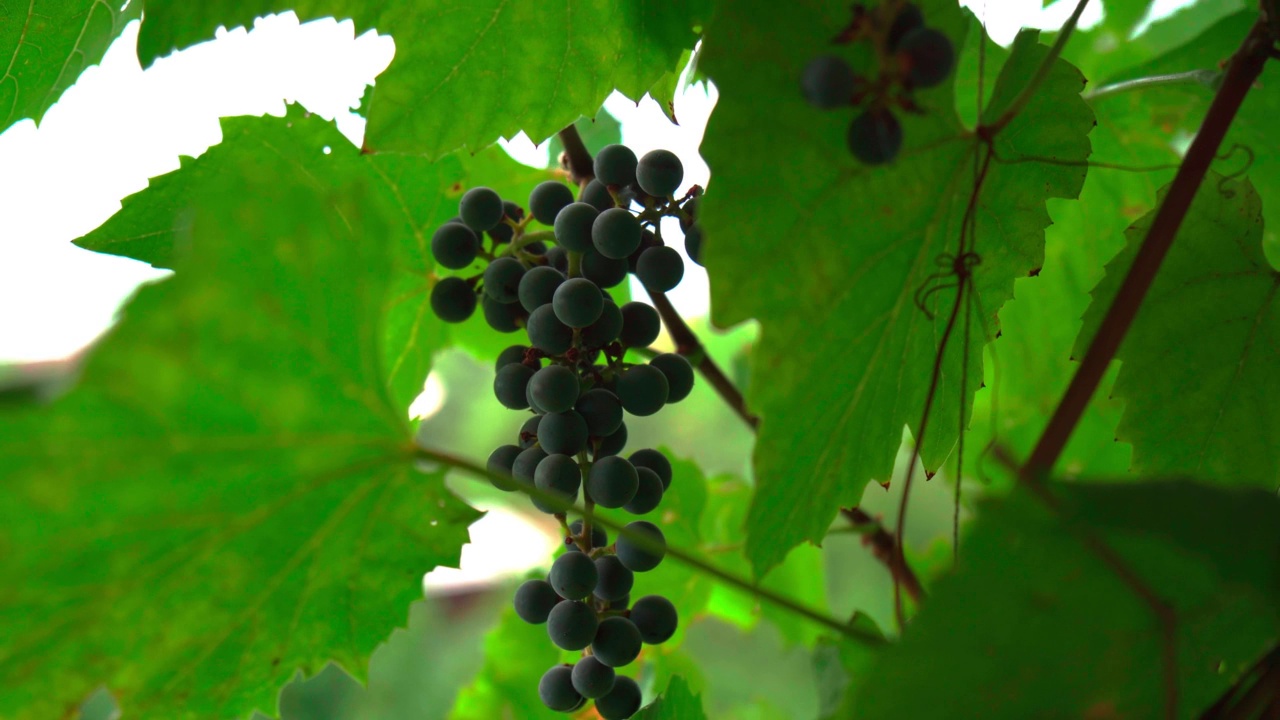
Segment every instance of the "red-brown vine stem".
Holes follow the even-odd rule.
[[[864,543],[870,546],[873,556],[888,567],[895,580],[915,603],[919,604],[925,599],[925,592],[916,575],[900,556],[894,536],[884,529],[880,522],[859,508],[842,508],[841,513],[855,527],[866,530]]]

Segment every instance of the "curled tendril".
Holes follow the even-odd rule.
[[[1254,151],[1247,146],[1237,143],[1226,151],[1216,156],[1216,160],[1227,160],[1238,153],[1243,153],[1246,157],[1246,161],[1243,167],[1233,173],[1225,175],[1218,182],[1218,190],[1222,197],[1228,199],[1235,198],[1236,192],[1232,189],[1227,187],[1229,183],[1245,175],[1251,168],[1255,159]]]
[[[958,287],[960,279],[971,277],[974,268],[981,263],[982,259],[980,255],[974,252],[964,252],[958,255],[944,253],[935,257],[934,263],[945,270],[932,274],[925,278],[915,292],[914,299],[915,305],[930,321],[936,316],[928,309],[926,304],[930,296],[937,292]],[[932,284],[946,278],[953,278],[957,281],[941,284]]]

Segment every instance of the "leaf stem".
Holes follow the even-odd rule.
[[[1140,90],[1155,87],[1189,84],[1196,84],[1213,88],[1223,76],[1222,72],[1217,70],[1198,69],[1185,72],[1150,76],[1121,81],[1100,87],[1083,95],[1083,99],[1091,101],[1104,97],[1125,92]]]
[[[559,160],[562,167],[569,172],[570,180],[580,187],[594,179],[594,169],[592,157],[575,126],[571,124],[559,132],[558,135],[564,148]]]
[[[873,556],[888,567],[896,582],[900,583],[904,590],[918,605],[925,599],[925,592],[913,570],[903,562],[899,562],[900,554],[897,549],[897,544],[893,535],[886,531],[881,523],[859,508],[844,508],[840,511],[853,527],[854,532],[864,535],[864,543],[871,546]]]
[[[883,646],[887,643],[882,637],[857,627],[851,627],[830,616],[798,603],[784,595],[752,583],[678,548],[658,546],[647,534],[634,532],[617,522],[566,501],[563,496],[545,491],[522,479],[490,471],[485,467],[462,458],[432,449],[414,446],[413,451],[414,458],[431,463],[437,463],[507,485],[513,485],[521,492],[554,509],[557,513],[573,512],[584,517],[584,530],[594,524],[606,528],[648,550],[656,552],[665,549],[665,555],[717,579],[725,584],[746,592],[841,634],[849,640],[873,647]]]

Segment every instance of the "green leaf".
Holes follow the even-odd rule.
[[[647,92],[661,108],[663,112],[673,124],[679,124],[675,112],[675,98],[688,84],[679,82],[684,70],[693,60],[695,64],[695,70],[691,70],[689,77],[692,78],[696,68],[696,60],[692,50],[684,50],[674,68],[665,73]]]
[[[6,413],[0,444],[0,589],[0,617],[7,639],[0,653],[0,706],[14,720],[56,718],[100,683],[107,684],[129,716],[177,718],[240,717],[275,705],[276,691],[299,669],[311,674],[329,658],[363,674],[369,654],[421,594],[421,574],[439,564],[455,564],[475,513],[446,490],[440,474],[423,476],[412,465],[413,448],[404,415],[386,395],[380,318],[392,268],[388,228],[380,217],[359,212],[374,186],[343,171],[341,158],[266,144],[267,139],[285,139],[285,120],[228,122],[228,135],[262,131],[256,144],[230,143],[221,153],[220,174],[209,177],[176,240],[191,251],[177,276],[141,289],[124,311],[124,320],[93,350],[77,387],[46,409]]]
[[[222,0],[194,3],[183,0],[150,0],[139,38],[139,55],[145,66],[172,50],[211,38],[217,26],[235,27],[250,24],[255,16],[292,10],[304,21],[326,17],[354,20],[357,33],[375,28],[394,37],[397,49],[391,66],[378,79],[369,110],[366,145],[370,150],[412,153],[437,158],[462,147],[479,150],[501,137],[513,137],[522,130],[538,143],[582,116],[592,116],[613,89],[639,99],[698,38],[694,30],[709,14],[710,0],[685,0],[657,3],[621,3],[604,0],[575,0],[553,6],[539,0],[503,0],[434,2],[351,0]]]
[[[873,673],[878,654],[864,645],[847,642],[839,638],[824,638],[814,650],[813,663],[815,678],[818,685],[819,720],[842,720],[856,716],[857,706],[855,693],[851,691],[854,684]],[[880,634],[880,628],[867,616],[859,613],[853,617],[852,624],[872,633]]]
[[[471,684],[462,689],[449,716],[450,720],[492,720],[496,718],[542,719],[553,720],[565,716],[547,709],[539,699],[537,688],[539,680],[546,671],[560,661],[561,652],[549,641],[545,625],[530,625],[519,618],[508,603],[499,621],[485,640],[485,658],[483,667]]]
[[[1163,709],[1161,626],[1150,608],[1080,537],[1081,528],[1110,545],[1149,590],[1171,606],[1176,618],[1177,690],[1181,717],[1195,717],[1280,636],[1280,502],[1272,492],[1218,489],[1185,481],[1151,481],[1138,484],[1061,485],[1053,488],[1065,509],[1059,517],[1021,490],[1005,500],[984,500],[955,575],[941,580],[899,644],[888,648],[861,681],[856,698],[862,718],[990,717],[1009,718],[1151,717]]]
[[[684,679],[680,677],[674,677],[663,694],[659,698],[635,715],[635,720],[706,720],[700,697],[692,692]]]
[[[759,486],[748,522],[748,554],[757,574],[764,573],[801,541],[820,542],[838,507],[856,504],[868,479],[888,479],[904,424],[918,432],[935,356],[956,295],[953,287],[929,295],[930,317],[914,305],[920,287],[947,283],[934,277],[940,255],[955,253],[984,143],[959,126],[951,85],[917,94],[926,115],[901,117],[907,142],[898,161],[887,167],[867,169],[847,154],[845,136],[851,114],[818,112],[803,102],[798,80],[817,43],[848,20],[844,3],[802,2],[762,27],[755,12],[736,5],[722,9],[710,31],[703,64],[722,93],[703,148],[716,180],[703,209],[714,321],[722,327],[755,317],[762,325],[748,401],[763,418],[754,459]],[[1076,196],[1085,175],[1083,166],[1008,161],[1037,155],[1077,164],[1088,156],[1092,115],[1078,96],[1084,80],[1069,64],[1057,63],[1029,105],[993,143],[1000,160],[990,163],[976,206],[975,248],[982,260],[973,277],[980,304],[968,349],[968,388],[961,399],[957,382],[966,346],[958,332],[943,358],[941,380],[921,452],[925,467],[935,470],[951,450],[981,379],[982,338],[997,333],[992,317],[1011,296],[1013,281],[1041,265],[1047,198]],[[1032,33],[1023,33],[998,79],[986,118],[993,119],[1027,83],[1047,52]],[[924,8],[930,23],[962,47],[969,22],[954,5],[940,1]],[[716,36],[733,38],[731,45],[712,43]]]
[[[1262,223],[1260,198],[1247,180],[1220,184],[1221,178],[1211,173],[1203,182],[1171,248],[1116,357],[1123,362],[1113,393],[1126,404],[1116,437],[1134,444],[1133,471],[1150,474],[1176,473],[1273,488],[1280,473],[1280,425],[1265,421],[1280,398],[1280,378],[1275,371],[1275,359],[1280,353],[1280,317],[1276,304],[1280,275],[1269,265],[1261,249]],[[1155,216],[1154,210],[1129,228],[1126,248],[1107,266],[1106,275],[1096,288],[1075,350],[1078,357],[1084,353],[1113,300]]]
[[[85,69],[100,62],[111,42],[120,35],[126,24],[141,14],[142,2],[103,2],[99,0],[60,0],[49,2],[30,1],[0,4],[0,57],[7,68],[0,78],[0,108],[4,108],[5,115],[0,117],[0,133],[20,119],[31,118],[39,122],[64,91],[73,84]]]

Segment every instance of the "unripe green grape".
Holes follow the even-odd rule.
[[[665,537],[657,526],[647,521],[636,521],[627,525],[625,529],[633,533],[649,539],[652,549],[624,535],[619,537],[615,543],[617,557],[627,567],[635,572],[646,572],[658,566],[665,555],[666,549]]]
[[[638,482],[636,492],[632,499],[623,506],[626,511],[635,515],[645,515],[658,507],[664,494],[664,489],[662,481],[654,471],[648,468],[636,468]]]
[[[550,454],[539,463],[534,474],[534,485],[545,492],[561,497],[568,505],[576,502],[579,489],[581,485],[581,470],[574,458],[559,454]],[[564,511],[564,507],[556,507],[537,498],[532,498],[532,502],[538,510],[550,514]]]
[[[669,388],[667,403],[676,403],[686,398],[690,393],[694,384],[694,371],[687,359],[680,355],[672,353],[663,353],[650,360],[649,365],[658,368],[667,379]]]
[[[583,649],[590,645],[595,636],[599,624],[595,611],[585,604],[577,601],[565,601],[557,604],[549,614],[547,624],[548,635],[556,646],[564,650],[574,651]],[[586,557],[582,553],[578,557]]]
[[[522,584],[516,591],[513,601],[514,608],[517,615],[527,623],[536,625],[545,623],[550,612],[562,599],[548,581],[537,579],[531,579]]]
[[[638,656],[642,648],[642,640],[639,632],[632,621],[624,617],[612,616],[599,621],[596,634],[591,644],[592,653],[600,662],[611,667],[621,667],[633,662]]]
[[[556,558],[550,570],[548,580],[557,593],[562,597],[569,600],[580,600],[589,596],[599,580],[594,560],[584,553],[565,553]]]
[[[570,278],[557,288],[552,299],[552,305],[557,318],[566,325],[572,328],[584,328],[598,320],[603,310],[604,300],[601,288],[587,278]]]
[[[593,245],[598,252],[605,257],[616,260],[624,260],[639,247],[641,239],[642,229],[638,220],[627,210],[620,207],[602,211],[593,222],[591,236]]]
[[[462,278],[450,276],[443,278],[431,289],[430,303],[433,311],[441,320],[451,323],[459,323],[468,319],[474,312],[478,301],[476,293],[469,284]]]
[[[665,375],[657,368],[646,365],[637,365],[624,371],[617,381],[617,394],[625,410],[633,415],[642,416],[652,415],[659,411],[666,402],[669,394],[669,385]]]
[[[591,249],[591,226],[601,214],[592,204],[581,202],[567,204],[556,217],[555,224],[556,244],[565,249],[574,252],[585,252]]]
[[[517,302],[519,298],[518,292],[520,284],[525,274],[525,267],[517,260],[510,257],[501,257],[490,263],[483,273],[484,291],[491,298],[501,303],[507,304]]]
[[[480,246],[479,240],[475,233],[465,225],[457,223],[446,223],[435,231],[431,240],[431,252],[437,263],[448,269],[460,269],[468,267],[476,259]]]
[[[620,343],[628,347],[647,347],[657,339],[661,329],[661,320],[656,310],[650,306],[644,303],[633,301],[623,305],[620,309],[623,321],[619,336]]]
[[[556,453],[573,456],[587,448],[588,433],[585,421],[577,412],[571,410],[563,413],[547,413],[539,424],[538,438],[542,449],[549,453]]]
[[[625,186],[635,182],[638,159],[632,150],[624,145],[618,144],[605,145],[594,157],[594,174],[601,183],[607,186]]]
[[[532,345],[549,356],[563,355],[572,345],[573,337],[573,330],[562,323],[556,316],[551,304],[546,304],[531,313],[526,324],[526,330]]]
[[[557,288],[565,282],[566,278],[560,271],[548,266],[537,266],[523,273],[518,285],[517,294],[519,302],[524,309],[531,312],[551,301]]]
[[[496,373],[493,387],[495,395],[501,404],[509,409],[520,410],[528,408],[526,397],[526,388],[534,374],[534,370],[522,364],[509,364]]]
[[[629,461],[616,455],[600,458],[591,465],[586,482],[587,493],[596,504],[605,508],[621,508],[634,497],[637,490],[638,478],[636,470]]]
[[[684,276],[684,264],[679,252],[672,248],[663,246],[648,249],[641,254],[636,264],[636,275],[647,290],[651,292],[666,292],[676,287]]]
[[[658,595],[650,595],[638,599],[632,606],[629,617],[636,626],[644,643],[653,645],[664,643],[672,637],[678,625],[678,615],[674,604],[666,598]]]
[[[662,481],[664,491],[669,488],[673,477],[673,469],[669,459],[657,449],[645,448],[634,452],[627,458],[636,468],[647,468],[655,472]]]
[[[569,712],[580,706],[584,698],[574,689],[572,681],[572,667],[568,665],[559,665],[548,670],[539,681],[538,690],[539,696],[544,705],[551,710],[559,712]]]
[[[901,125],[892,112],[885,108],[872,108],[855,118],[850,125],[847,138],[850,151],[861,162],[868,165],[878,165],[892,161],[897,155],[901,148],[903,137]]]
[[[857,85],[857,79],[852,69],[844,59],[833,55],[823,55],[815,58],[807,64],[802,74],[802,89],[805,99],[814,107],[825,110],[851,105]]]
[[[608,258],[600,254],[594,248],[583,254],[581,265],[582,276],[592,281],[602,288],[611,288],[618,285],[628,278],[629,266],[625,259],[618,259]]]
[[[521,448],[514,445],[503,445],[494,450],[487,460],[486,467],[489,471],[498,475],[511,475],[514,461],[521,452]],[[508,479],[502,479],[490,478],[491,483],[498,489],[508,492],[515,491],[518,487]]]
[[[550,365],[535,372],[528,385],[532,398],[543,412],[556,413],[572,409],[578,400],[580,391],[580,382],[576,373],[567,367],[560,365]]]
[[[603,720],[626,720],[636,714],[640,710],[642,695],[638,684],[630,677],[618,675],[615,680],[614,688],[606,695],[596,700],[596,710]]]
[[[459,214],[463,223],[477,233],[487,231],[496,226],[504,216],[505,210],[501,197],[492,189],[485,187],[477,187],[469,190],[461,197],[459,204]]]
[[[574,689],[583,697],[592,699],[602,697],[611,691],[615,683],[616,674],[614,669],[602,663],[593,656],[584,656],[573,666],[571,678]]]
[[[561,210],[574,201],[573,194],[569,187],[559,181],[544,181],[536,186],[531,193],[529,201],[530,212],[537,221],[545,225],[552,225]]]
[[[679,158],[669,150],[659,149],[646,153],[638,162],[636,173],[637,184],[644,192],[656,197],[665,198],[673,195],[683,179],[683,167]]]

